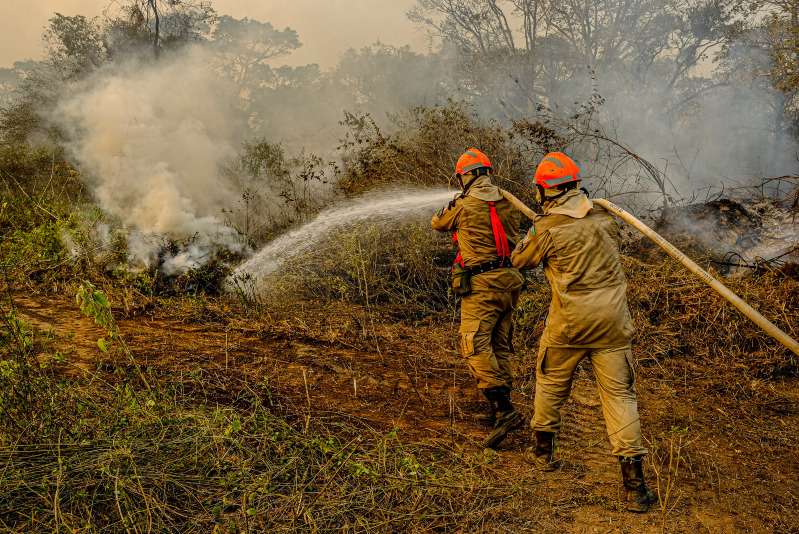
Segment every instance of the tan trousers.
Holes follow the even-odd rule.
[[[590,357],[596,378],[599,394],[607,431],[614,455],[628,457],[646,454],[647,450],[643,447],[636,395],[632,355],[629,347],[609,349],[590,349],[549,347],[539,350],[537,365],[534,410],[532,423],[533,430],[555,432],[559,431],[561,420],[560,409],[568,398],[575,369],[583,358]]]
[[[513,329],[512,314],[519,297],[519,291],[500,292],[477,290],[462,299],[461,306],[460,343],[462,356],[466,359],[472,375],[478,382],[478,388],[483,389],[501,386],[511,387],[513,379],[510,360],[514,352],[512,341]]]

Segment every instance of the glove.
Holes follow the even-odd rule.
[[[459,197],[457,197],[452,200],[445,206],[440,209],[436,214],[439,217],[441,217],[445,211],[449,210],[454,208],[457,201]]]

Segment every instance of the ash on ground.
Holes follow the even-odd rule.
[[[657,231],[673,242],[685,248],[688,253],[698,254],[710,260],[719,271],[728,275],[739,275],[765,268],[775,268],[796,271],[799,264],[799,209],[772,199],[741,200],[721,198],[716,200],[679,207],[670,208],[663,213],[657,226]]]

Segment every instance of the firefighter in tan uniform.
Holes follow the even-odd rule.
[[[485,443],[486,447],[495,448],[509,432],[523,426],[523,419],[511,403],[512,377],[510,359],[514,352],[512,342],[512,315],[524,280],[519,271],[511,266],[509,236],[516,236],[520,230],[517,214],[490,179],[491,164],[486,155],[472,147],[462,155],[456,164],[456,174],[462,188],[461,194],[431,219],[433,229],[444,232],[453,232],[459,248],[459,254],[453,269],[453,290],[461,297],[460,347],[471,373],[478,382],[477,387],[483,392],[491,407],[488,417],[482,418],[494,427]]]
[[[519,243],[512,255],[512,264],[519,269],[529,269],[541,265],[552,290],[552,299],[537,359],[533,428],[536,444],[525,454],[529,460],[543,470],[553,470],[558,466],[553,457],[555,437],[561,424],[560,409],[568,398],[575,368],[583,358],[590,358],[594,370],[607,431],[614,453],[620,461],[627,506],[629,511],[644,512],[657,500],[644,482],[642,460],[647,451],[643,446],[637,405],[632,355],[630,345],[634,329],[628,309],[626,294],[627,285],[618,250],[619,230],[616,222],[606,210],[593,204],[578,187],[580,178],[578,165],[565,154],[557,152],[546,155],[537,169],[535,177],[538,198],[545,213],[537,218],[525,239]]]

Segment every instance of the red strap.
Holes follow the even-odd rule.
[[[507,237],[504,227],[495,207],[495,202],[489,202],[490,220],[494,237],[496,249],[498,257],[502,259],[510,257],[509,243]],[[453,263],[458,264],[462,267],[466,267],[465,266],[460,249]],[[452,239],[454,244],[458,246],[458,237],[457,232],[453,232]]]
[[[454,261],[454,264],[458,264],[463,268],[465,268],[465,264],[461,253],[459,249],[458,248],[458,253]],[[453,242],[457,247],[458,245],[458,237],[457,232],[453,232],[452,238]]]
[[[510,257],[509,245],[506,233],[503,225],[497,213],[495,206],[495,202],[488,202],[489,206],[491,224],[497,251],[497,255],[501,258],[506,258]]]

